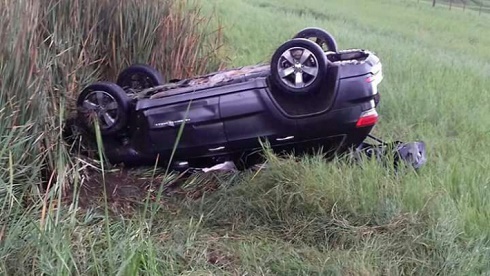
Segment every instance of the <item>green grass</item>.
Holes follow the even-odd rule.
[[[490,159],[484,146],[489,143],[490,117],[488,113],[490,106],[490,34],[487,16],[475,17],[470,14],[451,13],[443,9],[431,9],[406,1],[348,1],[330,3],[323,8],[313,0],[299,6],[293,5],[293,1],[272,1],[250,0],[236,2],[231,6],[225,1],[218,1],[216,5],[223,17],[227,42],[234,46],[234,64],[239,65],[268,60],[276,47],[294,35],[297,30],[309,26],[318,26],[326,29],[336,37],[341,48],[365,48],[375,51],[383,61],[385,78],[380,87],[382,102],[380,109],[381,119],[375,133],[381,136],[407,140],[422,139],[429,144],[429,163],[414,190],[445,190],[457,204],[468,231],[478,233],[486,233],[488,228],[489,206],[488,191]],[[246,24],[254,15],[254,25]]]
[[[168,185],[175,176],[162,174],[162,169],[146,168],[129,172],[130,179],[118,178],[122,169],[105,166],[102,181],[99,163],[68,154],[60,139],[60,129],[80,88],[96,78],[109,78],[128,63],[148,60],[166,73],[180,69],[176,76],[190,74],[185,68],[197,68],[191,60],[177,60],[170,50],[185,37],[198,37],[197,41],[205,41],[189,51],[198,53],[200,69],[191,74],[217,69],[221,61],[215,56],[206,64],[206,51],[214,52],[216,37],[200,36],[201,32],[212,33],[213,27],[196,28],[182,10],[173,10],[173,21],[166,16],[169,7],[157,0],[145,0],[144,4],[117,9],[127,27],[122,29],[117,20],[106,26],[111,32],[90,33],[98,13],[104,14],[99,1],[62,1],[57,11],[28,0],[17,5],[0,1],[0,74],[0,159],[0,274],[11,275],[306,275],[490,275],[490,156],[486,149],[490,141],[490,29],[490,15],[470,11],[463,13],[406,0],[321,1],[263,0],[216,0],[202,3],[204,10],[223,26],[224,41],[231,67],[269,61],[274,50],[305,26],[323,27],[335,36],[341,48],[365,48],[375,51],[383,62],[385,78],[380,87],[382,101],[379,111],[381,119],[374,132],[387,139],[424,140],[428,145],[428,163],[419,174],[408,171],[398,174],[376,163],[366,162],[361,167],[339,159],[328,163],[316,156],[299,159],[279,158],[267,153],[269,169],[235,174],[194,175],[170,196],[159,194],[159,189]],[[103,180],[122,185],[124,181],[150,187],[141,198],[119,201],[112,197],[113,187],[102,189],[84,204],[83,186],[103,185]],[[186,22],[157,36],[139,30],[152,30],[166,18],[168,22]],[[51,175],[50,190],[39,188],[42,174]],[[91,16],[81,16],[70,3],[83,4]],[[47,22],[39,24],[39,14],[49,14]],[[140,37],[133,48],[131,36],[136,34]],[[36,26],[48,29],[41,37]],[[161,13],[151,6],[159,2]],[[187,61],[188,66],[172,67]],[[120,52],[112,52],[111,42]]]

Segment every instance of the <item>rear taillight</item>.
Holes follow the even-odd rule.
[[[368,110],[363,112],[357,122],[356,125],[357,128],[372,126],[376,124],[378,120],[378,114],[375,108]]]

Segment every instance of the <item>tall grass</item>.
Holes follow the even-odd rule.
[[[219,29],[213,30],[210,24],[215,24],[202,15],[198,2],[163,0],[98,1],[92,0],[54,0],[40,1],[28,0],[24,1],[0,1],[0,8],[0,123],[0,244],[0,274],[85,274],[94,272],[112,274],[120,268],[112,265],[118,261],[108,262],[109,266],[92,263],[83,265],[84,258],[71,251],[72,236],[76,240],[78,220],[78,200],[76,196],[68,207],[72,212],[68,213],[60,204],[68,191],[80,192],[80,186],[90,180],[85,171],[95,165],[69,154],[62,137],[63,124],[73,110],[73,103],[81,89],[90,82],[100,79],[114,80],[120,70],[132,63],[148,63],[158,68],[169,78],[179,78],[215,70],[222,65],[219,49],[221,45]]]
[[[45,165],[52,169],[56,168],[56,163],[67,158],[61,145],[61,126],[72,110],[74,100],[84,86],[97,79],[114,80],[118,72],[130,64],[141,62],[148,63],[167,73],[167,78],[183,77],[206,72],[217,68],[222,64],[219,58],[220,32],[212,33],[206,25],[211,23],[202,16],[197,3],[185,4],[181,1],[146,0],[117,2],[106,0],[102,1],[80,0],[75,1],[61,0],[51,1],[25,1],[19,2],[3,1],[0,5],[1,10],[0,35],[3,41],[0,51],[2,118],[2,133],[5,149],[1,150],[5,175],[2,179],[9,179],[9,173],[14,178],[10,181],[17,182],[17,170],[26,166],[25,170],[32,169],[46,161]],[[18,174],[27,175],[37,175],[34,173],[24,174],[22,170]],[[14,163],[9,164],[9,155]]]

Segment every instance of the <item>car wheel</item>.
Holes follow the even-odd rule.
[[[324,81],[327,70],[327,59],[321,47],[310,40],[300,38],[296,38],[286,42],[277,49],[274,54],[271,61],[271,77],[274,84],[283,91],[295,94],[305,94],[316,91],[320,88]]]
[[[299,38],[314,39],[315,43],[316,43],[322,47],[322,49],[330,51],[337,52],[338,48],[337,44],[335,40],[331,34],[324,30],[319,28],[305,28],[299,32],[293,37],[295,38]]]
[[[140,90],[157,86],[162,85],[165,83],[164,77],[159,71],[152,67],[148,65],[142,64],[135,64],[128,67],[121,72],[118,76],[116,84],[125,89],[129,89]]]
[[[116,84],[109,82],[96,82],[86,87],[79,96],[77,100],[77,108],[80,119],[84,127],[93,132],[94,120],[96,119],[100,128],[101,134],[105,136],[114,134],[120,131],[126,126],[128,119],[129,98],[121,87]]]

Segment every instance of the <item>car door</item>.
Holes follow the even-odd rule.
[[[273,147],[289,144],[295,142],[296,128],[296,124],[295,120],[285,117],[275,106],[268,95],[266,90],[261,88],[256,88],[223,95],[220,98],[220,106],[221,118],[224,124],[225,133],[228,141],[228,146],[230,151],[239,151],[260,148],[259,138],[264,138],[268,140]]]
[[[150,109],[145,112],[147,117],[150,129],[150,139],[156,152],[167,153],[172,150],[176,142],[178,143],[178,149],[175,156],[179,158],[187,159],[210,154],[225,147],[226,141],[223,122],[220,119],[219,100],[219,96],[191,100]],[[182,133],[179,138],[179,132],[182,125],[184,125]]]

